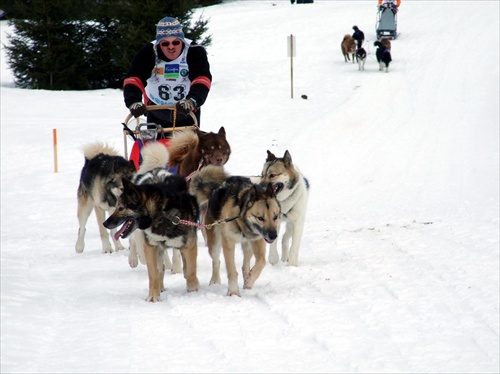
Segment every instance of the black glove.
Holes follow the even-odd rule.
[[[132,115],[136,118],[140,117],[140,116],[145,114],[147,111],[147,107],[141,102],[137,102],[130,105],[129,109]]]
[[[197,105],[196,100],[192,98],[187,98],[189,99],[183,99],[177,102],[176,105],[176,111],[182,114],[187,115],[191,112],[194,111]]]

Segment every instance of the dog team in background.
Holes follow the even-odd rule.
[[[212,274],[209,284],[220,284],[220,253],[223,251],[228,280],[227,296],[240,295],[234,252],[238,243],[243,251],[243,289],[251,289],[265,267],[267,246],[270,245],[269,262],[274,265],[280,260],[277,243],[281,222],[286,224],[281,243],[281,260],[291,266],[297,266],[299,262],[299,249],[304,227],[309,189],[309,182],[296,167],[288,149],[281,158],[268,151],[261,174],[257,176],[233,176],[226,173],[224,166],[232,153],[223,126],[216,133],[193,130],[181,130],[172,138],[168,147],[154,140],[146,143],[142,149],[142,161],[137,171],[135,163],[118,155],[117,151],[102,143],[96,142],[83,147],[84,161],[77,193],[79,230],[75,248],[78,253],[83,252],[86,223],[93,209],[98,221],[103,253],[113,253],[107,230],[111,231],[112,239],[116,251],[125,249],[120,239],[129,239],[129,266],[135,268],[140,263],[147,265],[149,290],[146,301],[157,303],[164,288],[164,276],[167,268],[173,273],[183,273],[188,292],[198,291],[200,285],[197,275],[197,263],[198,249],[197,228],[201,228],[212,262]]]
[[[341,43],[341,49],[345,62],[352,61],[352,63],[358,62],[358,70],[362,71],[365,70],[365,65],[368,55],[367,51],[363,46],[365,39],[363,31],[356,25],[351,28],[354,30],[353,35],[345,34]],[[377,47],[375,55],[377,62],[379,65],[379,71],[383,71],[388,72],[390,62],[392,61],[391,50],[391,42],[389,38],[383,38],[374,42],[374,46]]]

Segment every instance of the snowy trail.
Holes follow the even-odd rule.
[[[208,102],[203,106],[202,128],[214,132],[224,125],[233,151],[227,169],[231,174],[254,175],[260,172],[268,149],[279,156],[287,149],[312,186],[298,268],[267,265],[252,290],[242,290],[242,298],[226,297],[227,279],[222,265],[222,285],[210,286],[211,262],[200,233],[198,263],[199,292],[186,294],[183,276],[167,274],[161,303],[149,304],[144,301],[148,291],[146,266],[130,269],[126,251],[103,256],[94,216],[88,221],[85,252],[76,255],[74,248],[77,234],[76,190],[83,159],[79,146],[100,139],[123,151],[121,124],[126,115],[121,90],[58,92],[16,89],[6,68],[2,49],[1,110],[1,373],[46,372],[58,373],[139,372],[499,372],[499,343],[499,99],[498,2],[403,2],[400,14],[400,37],[392,43],[393,61],[388,74],[378,71],[373,48],[375,11],[372,1],[316,1],[314,5],[293,6],[287,1],[232,1],[198,11],[208,18],[215,41],[209,52],[214,81]],[[369,57],[364,73],[343,61],[339,42],[355,23],[367,34]],[[294,99],[290,99],[290,68],[285,45],[288,34],[297,35]],[[59,134],[59,173],[53,173],[52,128]],[[242,254],[237,250],[236,265],[241,270]],[[2,44],[7,24],[2,20]]]

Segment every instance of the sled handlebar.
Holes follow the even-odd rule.
[[[136,120],[136,125],[135,129],[131,129],[127,127],[128,123],[133,117],[132,113],[129,113],[125,119],[123,123],[124,128],[123,132],[123,136],[125,157],[128,158],[127,135],[131,135],[134,140],[138,139],[135,137],[140,135],[139,127],[141,126],[139,118],[135,118]],[[157,133],[170,133],[176,130],[184,129],[192,129],[199,128],[197,119],[194,113],[190,110],[189,114],[193,120],[193,125],[189,126],[182,126],[176,127],[175,120],[172,128],[163,128],[160,126],[156,129]],[[175,105],[151,105],[146,107],[147,111],[152,110],[160,110],[164,109],[175,110]]]
[[[175,109],[175,105],[149,105],[147,106],[146,107],[147,111],[156,110],[164,110],[166,109],[173,110]],[[196,118],[195,114],[191,111],[190,110],[189,114],[192,118],[194,122],[194,126],[198,126],[197,118]],[[124,123],[127,124],[131,120],[133,116],[130,112],[125,119]]]

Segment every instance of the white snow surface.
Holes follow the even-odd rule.
[[[270,372],[499,373],[499,1],[403,1],[399,11],[398,38],[392,42],[392,62],[388,73],[378,71],[374,53],[376,1],[322,1],[301,5],[278,1],[230,1],[195,11],[208,19],[214,44],[207,49],[214,83],[202,111],[201,129],[211,132],[224,126],[233,151],[226,168],[233,175],[259,175],[268,149],[280,157],[287,150],[312,185],[298,267],[267,264],[252,290],[241,290],[241,297],[226,297],[227,280],[222,262],[222,284],[209,286],[211,259],[199,233],[198,275],[201,284],[198,292],[188,294],[182,274],[165,274],[165,290],[160,303],[147,303],[148,283],[146,266],[128,267],[128,250],[103,255],[94,214],[88,221],[85,252],[77,254],[74,248],[77,237],[76,192],[83,160],[81,146],[99,139],[124,152],[121,122],[127,117],[121,90],[69,91],[26,90],[15,87],[2,45],[1,58],[1,373],[231,373]],[[368,57],[365,71],[358,71],[356,64],[345,63],[339,47],[342,39],[356,24],[365,32]],[[291,96],[291,64],[287,52],[287,35],[296,36],[297,53],[293,60],[293,100]],[[58,173],[54,172],[53,128],[58,130]],[[1,45],[13,28],[1,20]],[[237,248],[237,268],[241,268],[241,251]]]

